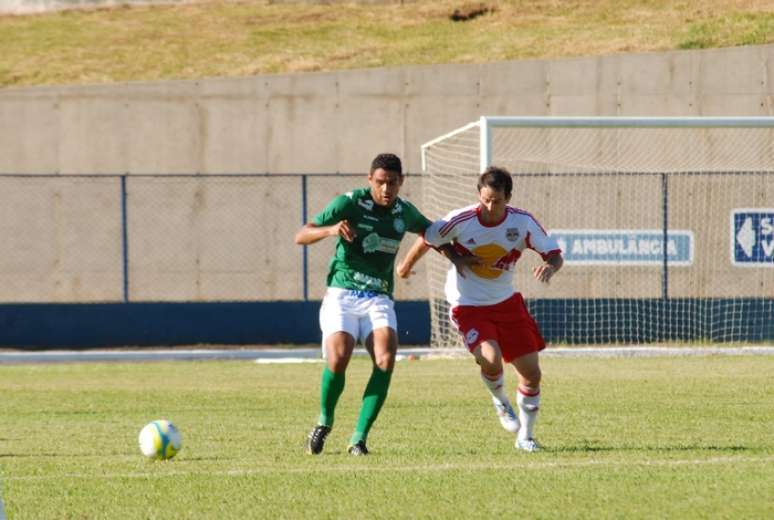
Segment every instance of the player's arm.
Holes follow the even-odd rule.
[[[352,209],[354,204],[349,194],[336,196],[319,214],[313,217],[312,221],[304,225],[295,235],[295,243],[299,245],[309,245],[328,237],[339,236],[351,243],[357,234],[350,220],[354,216]]]
[[[533,269],[533,276],[539,281],[543,283],[548,283],[555,274],[561,269],[563,262],[562,252],[555,238],[549,236],[543,227],[532,216],[529,222],[526,240],[529,247],[542,256],[543,263]]]
[[[402,278],[407,278],[411,275],[416,274],[412,269],[415,264],[431,249],[422,236],[419,236],[407,254],[397,267],[397,275]],[[434,248],[454,264],[460,276],[465,277],[464,268],[480,264],[480,259],[472,255],[464,255],[456,251],[451,243],[446,243]]]
[[[414,243],[412,245],[407,254],[397,266],[397,273],[399,277],[406,278],[415,273],[412,269],[417,262],[425,255],[430,248],[425,242],[423,236],[418,236]]]
[[[420,258],[431,248],[435,249],[453,263],[459,275],[465,278],[465,268],[480,264],[480,259],[473,255],[460,253],[455,249],[453,242],[457,235],[458,230],[454,230],[450,233],[444,234],[440,232],[451,218],[452,214],[448,214],[445,218],[433,223],[424,230],[424,236],[420,236],[414,244],[407,255],[398,267],[398,275],[403,278],[407,278],[412,273],[411,269]]]
[[[414,206],[406,200],[405,205],[404,216],[407,222],[407,230],[419,235],[402,261],[397,264],[396,271],[399,277],[406,279],[411,275],[416,273],[412,270],[414,266],[426,253],[431,247],[424,241],[424,235],[433,223],[427,218]]]
[[[560,252],[556,252],[546,258],[542,264],[533,269],[533,276],[539,281],[545,283],[549,283],[550,279],[560,270],[563,264],[563,258]]]
[[[326,226],[319,226],[313,223],[308,223],[301,228],[295,235],[295,243],[299,245],[308,245],[319,241],[327,237],[336,236],[340,236],[345,240],[352,242],[356,235],[354,231],[347,220],[342,220],[335,224]]]

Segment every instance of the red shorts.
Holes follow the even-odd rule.
[[[452,322],[463,337],[466,346],[471,352],[482,342],[488,340],[494,340],[499,344],[503,358],[507,363],[527,353],[542,351],[546,346],[537,324],[529,313],[520,293],[515,293],[512,297],[495,305],[483,306],[468,306],[464,305],[453,307],[450,313]]]

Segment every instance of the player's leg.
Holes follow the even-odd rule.
[[[326,365],[323,370],[321,390],[321,413],[318,423],[329,427],[333,426],[336,405],[345,385],[345,372],[355,347],[355,339],[350,333],[339,331],[328,336],[325,341]]]
[[[320,413],[317,424],[310,433],[307,439],[306,446],[307,452],[311,454],[319,454],[323,449],[325,440],[333,426],[336,406],[345,386],[345,372],[354,350],[357,336],[359,331],[357,317],[353,316],[347,300],[334,291],[330,291],[325,297],[320,312],[320,324],[323,336],[323,345],[326,363],[322,375],[320,395]]]
[[[473,356],[480,367],[480,376],[482,381],[492,397],[492,401],[499,420],[504,429],[512,433],[518,432],[519,426],[518,419],[504,389],[503,362],[502,352],[500,347],[496,325],[491,319],[493,306],[457,306],[450,309],[450,319],[453,325],[461,335],[466,346]]]
[[[387,397],[395,362],[398,345],[397,334],[397,322],[394,311],[392,301],[385,297],[381,296],[376,298],[370,305],[369,314],[361,320],[361,334],[366,337],[365,346],[373,362],[371,375],[365,389],[358,419],[348,450],[352,455],[367,455],[366,443],[368,435]]]
[[[471,352],[480,368],[481,379],[492,397],[492,401],[501,424],[503,428],[512,433],[516,433],[520,426],[517,416],[504,389],[504,378],[502,356],[499,344],[494,340],[485,340],[475,346]]]
[[[538,352],[532,352],[516,358],[512,362],[518,375],[519,383],[517,398],[521,428],[518,435],[516,446],[526,451],[536,451],[540,448],[539,444],[535,441],[534,432],[540,406],[540,384],[542,375],[539,364]]]
[[[541,372],[538,359],[538,352],[546,347],[536,322],[529,314],[521,294],[515,293],[510,299],[499,305],[502,312],[496,317],[498,338],[501,338],[501,347],[504,360],[515,367],[518,378],[517,403],[521,425],[516,442],[516,447],[526,451],[537,451],[539,446],[534,437],[534,431],[540,405],[540,390]]]

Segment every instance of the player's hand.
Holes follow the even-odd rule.
[[[354,229],[352,228],[347,220],[343,220],[332,226],[332,236],[341,236],[345,241],[352,242],[357,235]]]
[[[475,266],[479,266],[483,265],[482,259],[472,254],[461,254],[457,253],[450,258],[450,260],[454,265],[460,277],[465,278],[465,268],[470,269]]]
[[[552,276],[556,273],[557,269],[552,265],[547,263],[543,263],[533,269],[533,276],[540,282],[548,284]]]

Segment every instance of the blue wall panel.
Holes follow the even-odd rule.
[[[44,304],[0,304],[0,346],[28,348],[83,348],[117,346],[149,346],[215,344],[238,345],[320,343],[318,315],[320,302],[287,301],[281,302],[167,303]],[[599,300],[533,300],[527,303],[548,342],[570,344],[639,343],[671,341],[733,342],[737,341],[774,342],[774,299],[649,299]],[[427,301],[396,301],[399,326],[399,342],[403,345],[427,345],[430,337],[429,306]]]
[[[44,304],[0,304],[0,346],[34,348],[81,348],[115,346],[148,346],[214,344],[246,345],[288,343],[320,343],[318,315],[320,302],[286,302],[169,303]],[[395,302],[399,325],[399,341],[404,344],[427,344],[429,340],[429,307],[426,301]]]

